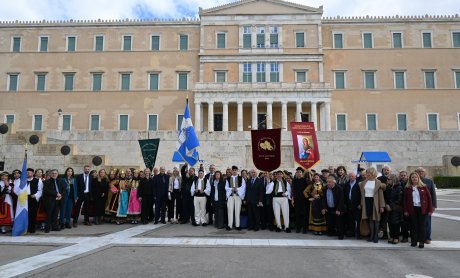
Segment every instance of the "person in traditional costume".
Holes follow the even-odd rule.
[[[242,177],[238,175],[238,166],[232,166],[232,175],[227,178],[228,183],[226,188],[227,194],[227,202],[228,224],[226,228],[228,231],[232,229],[234,223],[237,230],[241,230],[240,223],[240,216],[242,201],[245,197],[246,189],[246,181]],[[235,222],[233,221],[234,217],[235,215]]]
[[[95,224],[97,225],[101,224],[103,215],[105,214],[105,206],[107,198],[107,193],[109,190],[109,180],[107,175],[105,169],[100,169],[97,177],[93,181],[93,200],[95,211],[94,216],[95,214]]]
[[[313,181],[307,187],[304,192],[304,196],[309,200],[309,222],[308,229],[314,232],[315,235],[320,235],[328,230],[327,229],[325,217],[322,213],[322,199],[324,196],[324,186],[321,179],[320,175],[316,172],[313,176]]]
[[[36,169],[35,172],[35,178],[42,182],[41,197],[39,201],[38,199],[38,207],[37,212],[36,221],[40,226],[40,230],[45,230],[46,215],[46,211],[44,206],[43,197],[42,199],[43,193],[43,185],[46,179],[44,173],[43,169]]]
[[[70,221],[72,210],[74,206],[77,201],[77,185],[74,176],[74,171],[72,167],[68,167],[65,172],[63,178],[62,176],[61,181],[64,185],[65,190],[64,190],[61,202],[60,215],[60,229],[68,228],[69,229],[71,228]]]
[[[6,233],[6,227],[12,227],[14,220],[14,214],[13,201],[11,196],[13,193],[13,188],[9,181],[9,175],[7,172],[3,172],[0,176],[0,225],[1,233],[4,234]]]
[[[206,213],[206,204],[207,200],[206,195],[210,195],[210,186],[206,182],[204,178],[204,172],[201,168],[198,173],[198,178],[197,176],[192,184],[190,192],[193,197],[194,202],[195,218],[195,223],[193,223],[193,226],[199,226],[197,225],[207,226]]]
[[[128,180],[126,176],[126,172],[122,170],[120,173],[119,184],[119,200],[118,209],[116,215],[117,218],[116,223],[118,225],[122,224],[127,217],[127,214],[129,202],[129,188],[132,180]]]
[[[277,227],[276,228],[276,232],[280,232],[282,230],[281,217],[281,213],[282,213],[284,224],[286,234],[291,232],[291,229],[289,227],[289,203],[288,203],[291,198],[291,185],[283,178],[284,174],[283,171],[280,170],[276,172],[276,179],[268,185],[267,184],[266,193],[271,193],[273,196],[273,209]]]
[[[39,205],[39,201],[42,195],[43,185],[42,180],[34,177],[34,169],[28,167],[27,171],[27,175],[28,197],[28,233],[34,234],[36,230],[37,220],[37,212]]]
[[[136,224],[138,223],[138,219],[141,212],[141,204],[139,199],[138,198],[138,189],[140,181],[140,175],[139,170],[134,170],[134,173],[133,178],[131,183],[128,210],[128,215],[130,215],[131,219],[131,224]]]
[[[109,189],[107,194],[107,198],[105,210],[106,218],[111,221],[115,221],[115,216],[118,210],[119,198],[119,185],[120,181],[119,177],[119,173],[118,169],[113,169],[110,174],[109,177]]]
[[[169,194],[171,198],[168,209],[168,216],[169,222],[179,223],[181,216],[182,204],[180,188],[181,188],[181,179],[178,168],[174,167],[172,174],[169,180]],[[175,209],[175,214],[174,211],[174,207]]]

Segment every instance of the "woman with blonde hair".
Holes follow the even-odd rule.
[[[385,203],[383,195],[383,191],[385,188],[385,184],[381,183],[377,178],[377,172],[375,168],[372,167],[367,169],[365,175],[366,179],[359,184],[361,192],[362,221],[368,221],[370,233],[369,242],[377,243],[378,241],[379,223],[381,218],[381,214],[384,210],[385,206]]]
[[[419,175],[415,172],[410,174],[406,187],[404,190],[404,215],[410,217],[411,223],[411,246],[413,247],[417,246],[417,242],[419,242],[419,248],[424,248],[424,244],[426,235],[426,223],[427,215],[431,215],[433,211],[432,201],[430,192],[423,182],[421,180]]]

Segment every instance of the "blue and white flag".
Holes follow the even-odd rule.
[[[19,236],[23,235],[27,232],[28,228],[28,202],[29,188],[27,185],[27,154],[25,154],[20,180],[19,188],[14,188],[14,192],[18,197],[15,216],[12,233],[12,236]]]
[[[186,162],[193,167],[199,159],[199,155],[196,149],[200,144],[192,123],[187,98],[185,110],[181,126],[181,130],[179,132],[178,139],[176,143],[176,147],[177,151],[174,152],[173,159],[174,162]]]

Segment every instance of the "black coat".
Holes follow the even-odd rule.
[[[252,183],[252,178],[250,178],[246,183],[246,187],[245,200],[249,203],[253,204],[257,204],[260,202],[264,203],[263,202],[265,191],[264,185],[262,180],[256,177],[254,183]]]
[[[358,181],[356,180],[355,184],[353,187],[351,194],[351,199],[350,201],[349,195],[351,186],[349,181],[345,184],[343,189],[344,193],[344,204],[346,209],[349,210],[357,210],[360,205],[361,201],[361,192]]]
[[[181,169],[182,182],[181,183],[181,194],[182,198],[191,199],[191,187],[196,176],[195,175],[187,177],[187,169],[186,171],[187,164],[185,164]]]
[[[390,205],[391,210],[390,215],[390,223],[393,224],[397,224],[402,222],[403,220],[403,209],[404,191],[405,183],[398,183],[392,187],[389,205]]]
[[[83,197],[84,192],[86,188],[86,186],[84,180],[84,175],[83,173],[79,175],[78,175],[76,179],[77,181],[77,195],[79,199],[82,199]],[[89,189],[89,193],[92,193],[92,185],[93,179],[89,173],[88,175],[88,181]]]
[[[153,181],[155,196],[158,199],[166,199],[168,198],[169,184],[169,180],[170,176],[165,174],[158,174],[160,175],[156,175],[153,179]]]
[[[225,204],[226,200],[226,188],[225,190],[226,181],[227,180],[223,179],[218,183],[217,195],[218,193],[218,199],[217,203],[220,204]],[[217,202],[215,200],[215,196],[216,192],[214,184],[211,184],[211,188],[210,197],[213,202]]]
[[[65,190],[65,186],[62,182],[62,180],[58,178],[56,180],[58,187],[59,192],[56,191],[55,183],[54,179],[50,178],[50,179],[45,181],[43,187],[43,194],[41,199],[46,207],[56,201],[57,196],[57,192],[63,195]]]
[[[293,178],[291,186],[291,189],[293,193],[294,201],[295,205],[297,203],[299,204],[308,202],[304,195],[303,193],[305,190],[308,184],[308,180],[306,178],[302,178],[298,179],[299,178]]]
[[[339,185],[338,187],[337,185],[332,188],[333,197],[334,201],[334,207],[341,212],[344,212],[344,197],[343,190]],[[328,189],[326,185],[323,190],[324,197],[322,199],[322,205],[323,209],[327,209],[328,208],[327,203],[327,191]]]
[[[433,209],[437,207],[437,199],[435,187],[433,180],[427,178],[423,178],[422,181],[425,184],[429,191],[431,196],[432,202]]]
[[[137,192],[137,196],[140,197],[144,198],[147,197],[153,197],[155,192],[155,189],[153,183],[153,178],[148,178],[150,179],[144,178],[142,178],[139,183],[138,191]]]

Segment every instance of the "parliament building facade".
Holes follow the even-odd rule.
[[[318,131],[357,132],[369,131],[370,136],[377,131],[424,132],[459,131],[460,124],[460,17],[456,15],[447,16],[323,17],[323,7],[315,8],[279,0],[245,0],[199,11],[199,19],[161,20],[82,20],[18,22],[0,22],[0,122],[7,123],[17,132],[169,131],[177,130],[181,123],[185,102],[188,97],[195,129],[201,133],[236,132],[278,127],[288,131],[290,121],[313,121]]]

